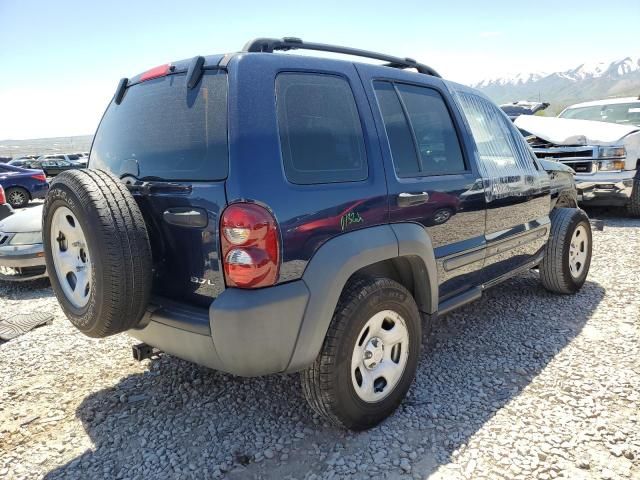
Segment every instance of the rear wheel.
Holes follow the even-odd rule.
[[[401,402],[412,383],[419,358],[421,343],[421,320],[416,304],[410,293],[401,284],[386,278],[366,278],[357,280],[347,287],[341,298],[326,336],[321,352],[312,366],[301,374],[304,395],[313,409],[327,420],[336,425],[356,430],[366,429],[375,425],[391,414]]]
[[[592,234],[589,219],[583,210],[571,208],[555,208],[551,215],[551,232],[545,250],[545,255],[540,265],[540,275],[543,286],[552,292],[567,294],[577,292],[585,282],[589,271],[592,253]]]
[[[43,239],[47,268],[55,294],[65,314],[80,331],[91,337],[103,337],[127,330],[137,325],[146,310],[151,284],[151,250],[144,220],[135,200],[127,189],[117,178],[106,172],[98,170],[70,170],[55,177],[45,201],[43,213]]]
[[[30,198],[28,191],[20,187],[14,187],[7,189],[6,194],[6,201],[14,208],[21,208],[27,206]]]

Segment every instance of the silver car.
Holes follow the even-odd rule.
[[[42,213],[42,204],[34,207],[16,212],[0,222],[0,280],[9,281],[21,281],[42,278],[47,276],[43,249],[41,225]]]

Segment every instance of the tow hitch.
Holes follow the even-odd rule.
[[[162,352],[158,349],[144,343],[140,343],[132,346],[132,353],[135,360],[140,361],[150,358],[157,355]]]

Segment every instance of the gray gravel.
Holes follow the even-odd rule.
[[[578,478],[640,478],[640,263],[640,221],[592,210],[606,222],[605,232],[594,232],[596,254],[588,282],[578,295],[565,297],[549,294],[540,287],[535,272],[518,277],[492,290],[480,301],[445,317],[423,354],[417,377],[409,396],[397,413],[377,428],[358,434],[332,429],[313,415],[302,398],[296,374],[243,380],[217,373],[168,356],[137,363],[131,359],[130,346],[135,342],[125,335],[96,341],[78,334],[65,319],[47,285],[0,285],[0,317],[19,312],[38,310],[54,312],[55,322],[0,346],[0,478],[159,478],[403,478]]]

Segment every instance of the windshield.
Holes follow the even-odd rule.
[[[175,74],[137,84],[128,88],[120,105],[110,104],[97,131],[89,160],[90,167],[109,170],[118,176],[131,175],[142,180],[192,181],[218,180],[226,178],[228,158],[227,147],[227,74],[217,71],[206,71],[200,83],[190,91],[186,88],[186,74]]]
[[[640,126],[640,102],[634,102],[632,103],[627,103],[571,108],[567,109],[559,115],[562,118],[588,120]]]

